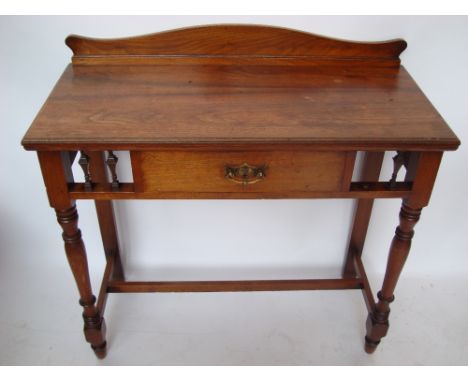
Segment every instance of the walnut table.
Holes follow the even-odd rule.
[[[369,43],[342,41],[281,28],[246,25],[216,25],[182,29],[134,38],[105,40],[71,36],[65,41],[74,53],[71,65],[67,67],[21,143],[25,148],[37,152],[50,204],[56,211],[58,222],[62,228],[66,254],[78,288],[83,312],[85,337],[99,358],[106,355],[104,310],[108,293],[261,291],[335,289],[361,289],[368,311],[365,351],[372,353],[389,328],[389,308],[397,281],[409,251],[414,227],[429,200],[443,152],[456,149],[460,142],[399,62],[399,55],[407,47],[404,40]],[[357,198],[354,221],[341,279],[322,279],[219,281],[126,281],[120,257],[112,200],[131,199],[189,199]],[[387,267],[382,286],[375,302],[361,258],[374,198],[401,198],[400,222],[390,247]],[[107,260],[101,288],[97,300],[91,289],[85,247],[78,228],[77,199],[94,199]],[[130,152],[133,181],[125,183],[118,180],[118,149]],[[395,151],[393,171],[384,181],[378,181],[385,151]],[[360,181],[352,180],[357,151],[365,152]],[[77,156],[77,162],[84,172],[84,182],[74,182],[71,167]],[[403,167],[404,177],[396,178]]]

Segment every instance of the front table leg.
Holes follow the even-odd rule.
[[[70,157],[67,152],[37,152],[50,204],[55,209],[58,222],[63,230],[62,236],[64,240],[66,255],[78,287],[80,298],[79,302],[83,309],[84,329],[85,337],[99,358],[104,358],[106,354],[105,323],[101,313],[97,309],[95,297],[92,293],[90,281],[86,251],[78,225],[78,215],[74,201],[70,199],[68,192],[68,183],[73,183],[73,175],[71,169]]]
[[[80,298],[79,303],[83,308],[84,330],[86,341],[90,343],[97,357],[104,358],[106,354],[106,346],[105,333],[106,329],[104,319],[101,315],[96,306],[96,299],[92,292],[89,275],[86,251],[83,241],[81,237],[81,232],[78,227],[78,213],[74,203],[67,209],[56,209],[57,219],[63,230],[62,236],[65,244],[65,249],[68,261],[78,287]]]
[[[387,266],[382,288],[378,295],[378,300],[373,312],[369,313],[366,324],[367,330],[367,334],[365,338],[365,349],[367,353],[373,353],[380,342],[381,338],[385,336],[388,330],[389,324],[388,319],[390,311],[389,305],[394,299],[393,293],[395,289],[398,279],[410,250],[411,242],[414,233],[413,228],[418,221],[421,213],[421,209],[410,208],[404,201],[399,214],[400,223],[396,230],[389,252]]]
[[[403,200],[399,216],[400,221],[391,244],[389,252],[386,271],[381,291],[378,294],[378,300],[373,311],[369,313],[366,324],[367,332],[365,339],[365,349],[367,353],[373,353],[378,345],[382,337],[386,335],[389,325],[388,319],[390,311],[389,305],[394,299],[393,293],[404,264],[410,251],[411,241],[414,234],[413,228],[419,220],[422,208],[428,205],[442,156],[442,152],[423,152],[413,154],[410,158],[410,164],[405,180],[413,181],[412,191],[408,198]]]

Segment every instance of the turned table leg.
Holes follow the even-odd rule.
[[[390,311],[389,305],[394,299],[393,293],[395,289],[398,279],[410,250],[412,237],[414,233],[413,228],[418,221],[421,213],[421,209],[416,209],[411,207],[403,202],[399,216],[400,220],[400,224],[397,228],[390,248],[385,276],[382,288],[378,294],[378,301],[373,311],[369,313],[366,324],[367,330],[367,334],[365,338],[365,349],[367,353],[373,353],[380,342],[381,338],[387,334],[389,323],[388,319]]]
[[[89,275],[87,259],[85,247],[81,237],[81,232],[78,228],[78,215],[75,204],[73,204],[67,209],[56,209],[57,219],[63,230],[63,237],[67,258],[72,271],[79,291],[80,297],[79,303],[83,308],[84,332],[86,340],[90,343],[97,357],[104,358],[106,354],[106,346],[105,333],[106,329],[104,319],[101,315],[96,306],[96,299],[92,292]]]
[[[399,216],[399,223],[390,247],[385,275],[382,287],[377,296],[378,300],[373,309],[369,314],[366,322],[365,351],[369,353],[373,353],[383,337],[387,334],[389,326],[390,303],[394,300],[394,292],[397,282],[409,253],[414,232],[414,228],[420,217],[422,208],[428,205],[442,156],[442,152],[425,152],[419,153],[415,152],[409,155],[407,173],[404,179],[413,183],[410,196],[403,201]]]
[[[83,308],[84,332],[86,341],[90,343],[97,357],[104,358],[106,354],[106,344],[105,335],[106,329],[104,319],[96,304],[96,299],[92,292],[90,281],[86,251],[78,225],[78,215],[74,201],[70,199],[68,192],[68,183],[73,183],[73,175],[71,170],[70,157],[67,152],[37,152],[50,204],[55,209],[58,222],[62,228],[66,255],[78,288],[80,297],[79,303]]]

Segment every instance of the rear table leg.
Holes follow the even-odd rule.
[[[359,199],[356,206],[353,226],[348,249],[343,268],[342,275],[344,278],[355,277],[356,275],[354,267],[354,256],[361,256],[369,224],[374,201],[373,199]],[[384,152],[367,152],[366,151],[361,176],[360,175],[361,181],[378,181],[384,156]]]
[[[105,253],[107,259],[113,257],[113,265],[111,279],[116,280],[123,281],[125,277],[120,254],[118,239],[118,234],[115,221],[115,216],[113,206],[113,202],[110,200],[96,200],[95,205]],[[105,166],[105,161],[103,152],[98,151],[96,152],[87,152],[91,162],[89,163],[93,181],[100,183],[108,183],[108,178]]]

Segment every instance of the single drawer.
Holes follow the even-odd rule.
[[[280,194],[310,192],[343,191],[349,189],[353,169],[355,152],[301,151],[195,151],[159,151],[132,152],[132,160],[135,188],[137,192],[230,193],[273,193]]]

